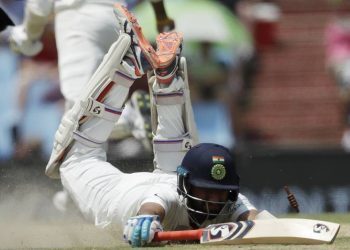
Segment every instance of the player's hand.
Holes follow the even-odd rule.
[[[144,246],[152,241],[156,232],[163,231],[162,227],[160,223],[160,219],[158,215],[140,215],[133,217],[129,218],[125,226],[124,225],[123,235],[124,241],[128,242],[132,247],[139,247]]]
[[[167,17],[166,19],[158,20],[157,21],[157,29],[159,33],[172,31],[173,30],[175,29],[175,23],[173,19]]]
[[[20,53],[27,56],[34,56],[38,54],[43,48],[43,45],[41,41],[37,40],[32,41],[34,40],[29,39],[28,35],[22,25],[21,25],[14,27],[11,31],[9,39],[11,49],[16,52]]]

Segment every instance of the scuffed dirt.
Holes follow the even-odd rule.
[[[52,203],[52,191],[48,192],[47,188],[41,187],[39,188],[33,185],[25,185],[8,194],[1,193],[0,202],[0,249],[16,249],[20,248],[29,249],[38,248],[47,249],[58,248],[111,247],[123,244],[119,239],[121,234],[115,234],[107,230],[101,230],[86,222],[75,209],[71,209],[70,212],[64,214],[55,209]]]

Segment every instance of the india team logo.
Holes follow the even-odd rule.
[[[220,156],[212,156],[212,160],[214,164],[211,170],[211,176],[216,180],[222,180],[226,175],[226,170],[224,165],[223,165],[225,162],[224,157]]]

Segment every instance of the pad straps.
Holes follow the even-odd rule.
[[[176,92],[166,93],[160,93],[162,92],[157,93],[153,93],[154,101],[156,105],[169,105],[184,104],[185,102],[184,95],[183,91],[174,91]]]
[[[153,142],[154,149],[155,151],[166,152],[173,152],[188,151],[193,145],[193,141],[187,136],[189,135],[183,135],[185,136],[181,138],[169,139],[154,139]]]

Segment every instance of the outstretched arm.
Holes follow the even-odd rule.
[[[165,215],[165,211],[163,207],[157,203],[149,202],[145,203],[140,207],[140,208],[137,214],[140,215],[158,215],[161,221],[163,220]]]
[[[175,23],[173,19],[169,18],[166,12],[164,5],[163,0],[151,0],[151,3],[156,16],[157,28],[157,29],[159,33],[166,32],[173,30],[175,27]]]

